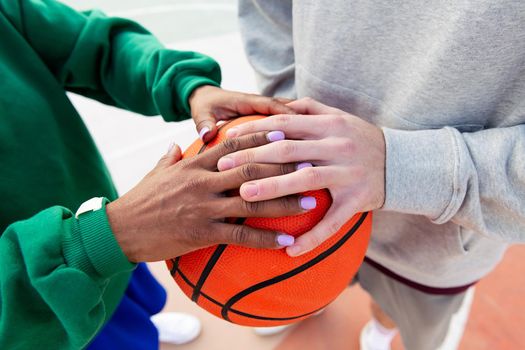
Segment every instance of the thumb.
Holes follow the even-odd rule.
[[[179,146],[173,142],[172,142],[168,148],[168,152],[163,156],[162,157],[157,164],[156,168],[166,168],[174,164],[180,160],[182,156],[182,152]]]
[[[332,206],[328,211],[325,216],[313,229],[297,238],[292,246],[287,247],[287,252],[289,256],[293,257],[301,255],[314,249],[320,245],[338,231],[349,218],[348,211],[343,208],[343,206],[339,206],[332,204]]]
[[[215,136],[217,132],[216,119],[211,113],[207,112],[208,113],[202,113],[192,118],[195,122],[197,131],[201,140],[206,143],[212,140]]]

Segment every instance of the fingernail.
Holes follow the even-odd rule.
[[[171,142],[168,148],[168,149],[167,153],[169,154],[171,152],[175,145],[175,142]]]
[[[244,193],[246,197],[253,197],[257,195],[259,191],[258,190],[258,185],[254,183],[249,183],[241,186],[241,188]]]
[[[296,170],[300,170],[304,168],[313,167],[313,164],[308,162],[304,162],[297,164],[296,169]]]
[[[238,129],[236,128],[231,128],[226,131],[226,135],[228,138],[232,138],[237,136],[238,132]]]
[[[267,138],[269,142],[273,142],[283,140],[285,139],[285,136],[284,132],[280,131],[272,131],[267,134]]]
[[[287,247],[293,245],[295,241],[295,239],[293,236],[285,234],[281,234],[277,236],[277,243],[281,246],[285,246]]]
[[[225,157],[218,160],[217,167],[219,171],[223,171],[231,169],[234,167],[234,161],[230,158]]]
[[[203,140],[205,135],[210,131],[210,128],[209,128],[206,126],[200,130],[199,135],[200,139]]]
[[[302,254],[302,248],[298,245],[290,245],[292,246],[288,246],[286,250],[288,255],[292,257],[294,257]]]
[[[316,197],[306,196],[300,199],[300,205],[302,209],[309,210],[314,209],[316,206]]]

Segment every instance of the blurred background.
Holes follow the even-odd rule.
[[[210,55],[218,61],[222,67],[224,88],[248,92],[256,92],[255,79],[243,52],[237,24],[237,5],[235,0],[65,0],[64,2],[79,10],[97,8],[112,16],[126,17],[139,22],[151,31],[169,48],[197,51]],[[321,350],[358,349],[358,337],[360,330],[370,317],[367,295],[357,286],[350,287],[322,314],[312,318],[276,336],[262,338],[255,335],[251,329],[230,324],[206,313],[187,299],[173,282],[163,263],[149,264],[153,272],[167,289],[169,295],[166,310],[191,312],[203,320],[203,331],[198,340],[191,344],[180,346],[163,345],[162,349],[252,350],[265,349],[290,350],[294,349]],[[160,117],[144,117],[95,102],[76,95],[70,96],[91,132],[103,155],[120,193],[125,193],[137,183],[156,163],[173,140],[184,149],[197,137],[192,121],[166,124]],[[525,302],[522,297],[525,292],[525,248],[515,247],[508,252],[500,267],[477,286],[473,309],[460,349],[525,349],[525,335],[521,331],[521,325],[525,324]],[[394,349],[403,349],[398,337],[394,343]]]

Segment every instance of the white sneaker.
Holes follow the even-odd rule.
[[[270,336],[278,334],[283,332],[287,329],[293,325],[291,324],[287,325],[278,326],[270,327],[253,327],[253,330],[257,335],[262,336]]]
[[[360,335],[360,350],[391,350],[390,344],[393,338],[397,332],[397,330],[387,330],[388,334],[382,334],[377,332],[378,329],[374,330],[374,320],[370,320],[362,329]]]
[[[201,322],[194,316],[189,314],[176,312],[162,312],[151,317],[151,320],[156,327],[159,333],[159,341],[178,345],[185,344],[190,342],[197,338],[201,331]]]

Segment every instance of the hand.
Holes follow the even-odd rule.
[[[229,91],[213,86],[202,86],[194,90],[189,99],[191,113],[200,137],[204,142],[208,142],[215,137],[217,130],[216,122],[220,120],[225,120],[244,115],[261,114],[265,115],[278,114],[295,114],[293,109],[284,104],[292,100],[281,98],[272,98],[256,95]]]
[[[333,199],[333,204],[321,222],[310,231],[296,239],[295,244],[287,248],[288,255],[297,256],[315,248],[341,227],[354,213],[377,209],[383,206],[385,198],[385,142],[381,129],[359,118],[335,108],[329,107],[307,97],[287,104],[299,113],[308,115],[278,115],[255,121],[245,123],[228,130],[227,137],[234,137],[266,130],[283,130],[287,137],[296,140],[286,140],[251,149],[239,151],[225,156],[218,161],[218,169],[223,171],[252,162],[271,163],[308,162],[301,165],[301,170],[293,173],[244,183],[240,190],[241,197],[248,201],[262,201],[305,191],[328,188]]]
[[[156,167],[134,188],[122,197],[107,205],[107,213],[110,225],[119,244],[130,261],[136,262],[169,259],[206,246],[222,243],[264,248],[280,248],[293,243],[293,237],[285,234],[251,228],[247,226],[225,223],[223,219],[227,217],[274,217],[286,215],[294,215],[305,211],[300,206],[301,197],[293,196],[256,203],[246,202],[240,197],[227,197],[222,193],[231,189],[238,189],[242,183],[265,177],[283,175],[295,171],[295,166],[291,164],[278,165],[270,164],[249,164],[224,172],[216,172],[216,165],[219,158],[231,152],[266,144],[271,137],[267,137],[265,131],[256,134],[228,140],[201,154],[192,158],[181,160],[181,153],[178,146],[173,147],[158,163]]]

